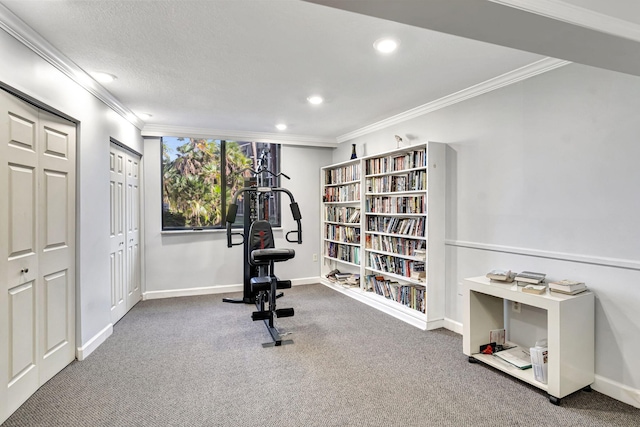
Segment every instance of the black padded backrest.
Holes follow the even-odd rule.
[[[274,240],[272,232],[272,228],[269,222],[262,220],[257,220],[252,223],[249,233],[250,238],[249,245],[249,252],[260,249],[268,249],[275,248]]]

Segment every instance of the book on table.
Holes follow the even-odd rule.
[[[546,274],[544,273],[540,273],[528,271],[519,272],[515,277],[516,282],[525,283],[535,284],[539,284],[545,280]]]
[[[493,281],[512,283],[516,275],[515,273],[508,270],[501,270],[495,269],[490,271],[486,275],[486,277]]]
[[[587,291],[586,285],[584,288],[581,288],[570,291],[571,290],[554,289],[550,289],[550,292],[568,295],[574,295]]]
[[[549,287],[551,291],[570,294],[573,294],[581,292],[587,289],[587,288],[584,282],[580,282],[567,280],[563,280],[559,281],[549,282]]]
[[[521,290],[526,293],[537,294],[542,294],[546,293],[547,287],[547,286],[543,284],[538,285],[530,284],[526,284]]]

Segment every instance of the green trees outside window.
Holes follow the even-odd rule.
[[[279,147],[275,144],[229,141],[214,139],[208,139],[173,137],[162,137],[162,222],[163,230],[206,228],[220,228],[224,226],[227,207],[238,189],[243,187],[245,178],[251,176],[249,169],[256,169],[258,158],[266,150],[270,162],[269,169],[276,173],[279,171]],[[279,202],[273,208],[273,222],[279,226]]]

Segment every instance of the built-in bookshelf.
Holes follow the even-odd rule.
[[[321,169],[321,174],[323,210],[321,236],[323,236],[321,251],[322,255],[323,275],[335,269],[345,272],[359,273],[361,249],[361,204],[362,192],[361,163],[358,159],[326,167]]]
[[[321,269],[322,283],[425,330],[442,327],[444,322],[444,169],[445,144],[428,142],[321,168],[321,176],[324,210],[322,234],[323,265]],[[359,275],[358,284],[344,285],[328,279],[326,275],[334,269]]]

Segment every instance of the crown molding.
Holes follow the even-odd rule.
[[[139,129],[144,126],[144,122],[88,74],[15,15],[5,6],[0,3],[0,28],[5,31],[64,74]]]
[[[337,141],[341,143],[400,123],[469,99],[497,89],[498,89],[563,66],[572,63],[568,61],[551,58],[546,58],[488,80],[457,92],[391,117],[359,129],[337,137]]]
[[[635,41],[640,42],[640,25],[591,10],[570,4],[560,0],[488,0],[494,3],[514,8],[586,28],[608,34]]]
[[[335,138],[328,138],[300,135],[291,135],[275,133],[258,132],[226,130],[203,128],[197,128],[148,124],[142,130],[142,137],[156,137],[169,136],[199,138],[207,138],[226,139],[240,141],[256,141],[268,143],[274,143],[286,145],[299,145],[320,147],[335,148],[338,144]]]

